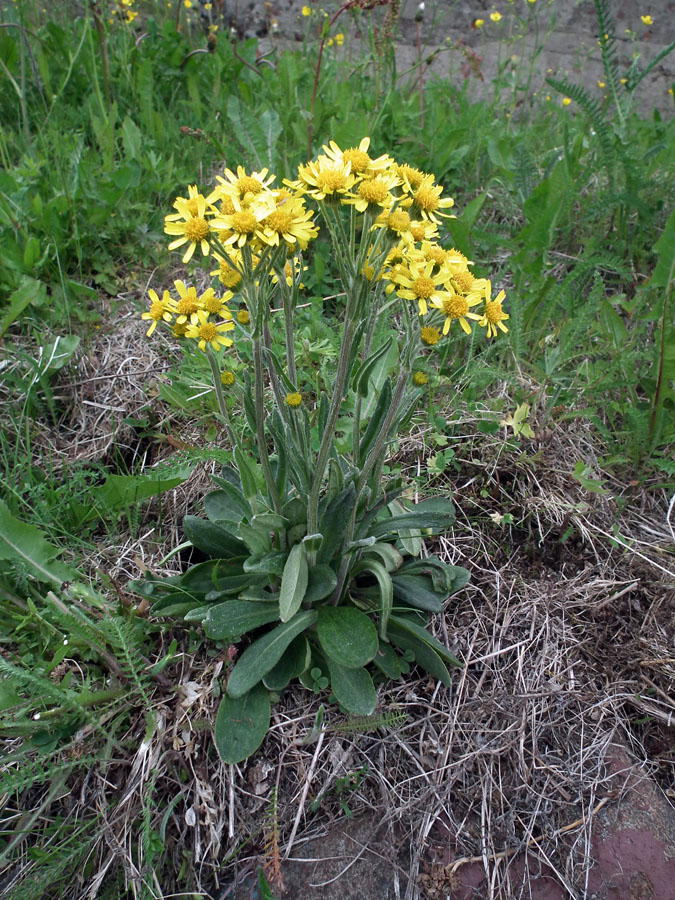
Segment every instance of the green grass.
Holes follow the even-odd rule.
[[[87,465],[74,462],[64,467],[35,450],[41,429],[56,429],[69,408],[56,386],[74,379],[76,354],[87,353],[98,330],[112,330],[126,290],[141,304],[140,284],[166,285],[177,273],[163,234],[163,217],[186,184],[205,183],[222,164],[270,168],[284,178],[305,158],[317,46],[312,41],[259,62],[255,40],[233,44],[222,29],[211,47],[197,25],[176,30],[175,5],[145,3],[142,34],[87,12],[74,20],[43,17],[41,3],[3,3],[0,37],[0,337],[2,431],[0,435],[0,509],[18,545],[0,547],[0,735],[7,747],[0,793],[12,799],[0,814],[0,871],[14,872],[8,897],[61,897],[94,870],[88,855],[103,821],[41,815],[72,774],[94,767],[102,774],[154,730],[151,696],[176,645],[170,626],[151,624],[137,614],[121,587],[91,580],[80,560],[95,547],[137,536],[150,501],[181,483],[197,464],[221,454],[211,452],[216,408],[191,399],[208,377],[194,359],[167,357],[169,376],[156,387],[169,415],[132,424],[139,438],[154,446],[189,421],[205,442],[157,470],[117,453]],[[473,340],[440,352],[438,376],[430,386],[428,420],[434,428],[434,460],[419,478],[420,488],[457,464],[444,442],[459,409],[478,411],[480,430],[493,434],[506,410],[490,396],[491,386],[506,381],[514,404],[536,402],[540,424],[554,428],[569,418],[590,423],[606,469],[652,489],[672,484],[675,395],[673,300],[675,125],[654,111],[638,117],[629,104],[641,74],[633,69],[621,85],[608,41],[602,52],[612,97],[598,101],[572,82],[550,77],[548,90],[573,98],[569,108],[530,94],[527,72],[515,78],[505,63],[491,99],[473,99],[466,87],[427,78],[422,125],[416,77],[396,80],[390,56],[351,60],[325,56],[312,124],[314,152],[329,138],[350,146],[369,133],[373,147],[433,173],[455,199],[458,218],[449,222],[447,239],[507,290],[509,335],[492,346]],[[339,314],[339,299],[319,303],[334,290],[333,262],[320,245],[304,277],[308,301],[296,347],[307,392],[328,384],[336,351],[331,315]],[[134,851],[137,870],[184,891],[189,864],[164,841],[169,808],[153,806],[154,781],[130,814],[142,837]],[[125,892],[122,863],[115,863],[101,888],[101,897],[155,897],[144,880]],[[606,34],[613,35],[605,6],[597,3]],[[194,632],[184,641],[186,653],[200,647]],[[245,355],[233,368],[243,378],[248,361]],[[61,674],[65,653],[78,664]]]

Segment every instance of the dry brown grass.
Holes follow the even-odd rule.
[[[347,797],[355,817],[373,813],[386,830],[395,896],[411,900],[450,891],[457,869],[478,860],[494,900],[524,897],[528,877],[512,865],[518,850],[529,847],[528,865],[548,866],[572,898],[582,898],[596,811],[621,793],[622,780],[607,767],[614,747],[628,747],[645,777],[672,783],[675,674],[673,599],[673,504],[664,493],[619,483],[599,465],[591,428],[582,422],[541,429],[536,440],[519,449],[498,437],[476,436],[469,418],[457,445],[458,472],[438,479],[434,487],[456,494],[458,523],[434,548],[445,560],[470,568],[472,581],[432,626],[463,663],[450,689],[416,677],[380,688],[379,713],[405,715],[405,721],[369,734],[349,729],[340,713],[329,708],[322,729],[312,731],[321,698],[294,688],[274,708],[273,726],[260,751],[246,764],[225,767],[217,758],[209,732],[219,702],[215,692],[228,666],[224,654],[191,653],[181,624],[164,634],[156,650],[159,659],[173,635],[179,640],[179,660],[157,681],[152,699],[154,725],[148,732],[142,710],[133,714],[124,741],[128,755],[69,780],[69,796],[52,797],[40,815],[98,816],[103,824],[80,885],[68,885],[64,898],[95,898],[114,870],[122,871],[130,896],[183,896],[188,887],[208,898],[227,898],[263,860],[273,872],[277,854],[288,862],[309,839],[328,833],[342,815],[334,790],[338,779],[366,766],[368,775]],[[70,385],[73,414],[61,433],[42,433],[43,446],[72,459],[98,459],[130,438],[121,419],[146,408],[149,384],[167,362],[151,345],[137,341],[138,321],[122,315],[123,340],[104,336],[79,363],[78,379]],[[159,561],[180,539],[180,519],[209,484],[205,466],[163,501],[164,536],[153,544],[150,532],[99,548],[88,564],[123,583]],[[160,870],[143,869],[143,808],[150,828],[163,831],[166,856]],[[426,429],[417,427],[398,452],[414,473],[428,457]],[[581,459],[608,486],[608,494],[589,494],[568,474],[575,459]],[[514,524],[495,525],[489,514],[510,512]],[[188,445],[199,439],[181,424],[180,441]],[[319,795],[324,799],[316,813],[308,805]],[[73,744],[68,753],[86,753],[86,747]],[[621,510],[611,497],[625,497]]]

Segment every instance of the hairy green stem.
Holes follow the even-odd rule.
[[[209,346],[206,353],[210,368],[219,411],[224,421],[224,425],[228,440],[232,449],[237,445],[230,423],[229,413],[227,409],[223,392],[219,366],[212,349]]]
[[[254,370],[254,397],[256,436],[261,466],[267,489],[275,512],[281,514],[281,504],[276,484],[271,469],[265,434],[264,421],[264,370],[262,354],[262,342],[260,334],[255,334],[252,339]]]
[[[328,459],[334,435],[334,430],[338,417],[349,370],[350,353],[356,330],[356,322],[351,318],[348,299],[347,317],[345,322],[333,391],[326,424],[315,465],[315,469],[310,491],[308,503],[308,534],[314,534],[318,532],[318,503],[324,472]]]

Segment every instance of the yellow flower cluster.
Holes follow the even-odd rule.
[[[470,319],[485,327],[488,338],[507,330],[503,322],[509,318],[501,306],[506,294],[502,290],[493,299],[491,282],[486,279],[476,279],[470,271],[470,261],[456,249],[445,250],[438,242],[438,227],[454,204],[452,198],[444,197],[442,187],[435,182],[435,176],[394,160],[386,155],[374,158],[369,154],[370,138],[364,138],[358,146],[343,151],[332,140],[316,159],[299,167],[297,180],[285,184],[295,191],[324,203],[351,206],[361,213],[371,212],[373,230],[386,229],[391,248],[379,272],[374,272],[369,258],[362,273],[370,280],[382,279],[388,282],[386,291],[416,303],[419,315],[442,320],[442,334],[447,335],[454,319],[465,333],[470,334]],[[440,337],[441,331],[425,321],[420,333],[422,342],[432,346]]]
[[[268,246],[284,245],[290,249],[304,249],[319,231],[312,221],[312,212],[306,209],[302,198],[294,195],[284,188],[276,189],[272,187],[274,176],[268,175],[267,169],[249,174],[240,165],[235,172],[225,168],[224,177],[217,176],[218,185],[207,198],[194,186],[188,186],[188,198],[178,197],[173,205],[177,212],[165,217],[165,233],[176,237],[169,245],[170,250],[187,245],[182,262],[189,262],[198,246],[205,257],[212,251],[210,237],[216,234],[220,243],[226,248],[240,249],[247,245],[256,253]],[[220,265],[229,267],[222,255],[214,254]]]
[[[148,310],[142,314],[141,318],[150,321],[150,326],[146,334],[150,337],[160,322],[164,322],[172,326],[171,330],[174,336],[195,340],[199,349],[205,351],[208,346],[215,350],[232,345],[233,341],[225,335],[235,328],[231,313],[225,303],[234,295],[229,291],[220,297],[216,295],[213,289],[209,288],[199,296],[193,286],[188,287],[181,281],[174,281],[178,295],[176,299],[165,289],[161,298],[151,288],[148,293],[151,302]]]
[[[165,232],[173,238],[168,249],[184,248],[183,262],[189,262],[198,247],[204,256],[210,254],[218,266],[210,274],[217,277],[227,291],[222,303],[240,289],[246,260],[254,272],[264,255],[279,247],[286,251],[285,275],[288,283],[299,276],[301,263],[295,253],[306,248],[318,233],[311,210],[304,205],[309,200],[335,215],[341,207],[364,216],[362,233],[372,236],[372,246],[361,272],[369,280],[386,282],[385,292],[416,303],[416,312],[425,318],[419,336],[428,347],[448,333],[454,319],[465,333],[470,334],[472,321],[485,328],[488,338],[508,329],[502,323],[510,317],[502,311],[503,290],[493,299],[490,280],[475,278],[470,269],[471,263],[460,251],[444,249],[438,242],[440,226],[454,204],[432,174],[398,162],[387,155],[371,156],[368,136],[356,146],[344,150],[331,140],[314,160],[298,167],[298,177],[277,188],[268,169],[248,173],[241,165],[234,171],[226,168],[213,191],[206,197],[193,185],[188,187],[188,196],[175,199],[174,212],[165,218]],[[193,301],[197,303],[185,335],[192,338],[200,327],[200,346],[225,340],[208,317],[212,313],[194,293]],[[172,321],[177,309],[154,296],[150,311],[143,316],[152,320],[149,335],[160,321]],[[236,317],[242,325],[247,315],[245,310]],[[232,315],[223,316],[230,331]],[[180,327],[188,320],[177,318],[175,327]],[[198,313],[199,308],[207,314],[203,322]],[[270,273],[276,283],[278,274]],[[178,304],[186,302],[182,294]]]

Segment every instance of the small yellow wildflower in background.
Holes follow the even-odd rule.
[[[126,22],[130,24],[134,21],[134,20],[138,15],[138,11],[128,10],[126,12]]]
[[[225,386],[230,386],[234,384],[235,380],[235,376],[233,372],[228,370],[221,373],[220,378],[221,383]]]
[[[480,18],[476,18],[473,22],[473,27],[477,29],[481,28],[484,24],[484,19]]]
[[[430,326],[423,326],[420,330],[420,336],[422,343],[428,346],[434,346],[439,340],[441,335],[437,328]]]
[[[183,4],[186,9],[190,9],[193,5],[192,0],[183,0]]]
[[[570,105],[572,101],[569,97],[563,97],[562,101],[562,105],[566,107]]]
[[[236,315],[237,320],[240,324],[245,325],[249,323],[250,319],[250,315],[247,309],[240,309]]]
[[[531,4],[533,4],[537,1],[535,0],[529,0],[527,1]]]
[[[620,82],[621,84],[625,84],[627,83],[627,79],[624,77],[625,78],[620,78]]]
[[[640,18],[643,25],[648,26],[652,25],[654,24],[654,20],[652,19],[651,15],[641,15]]]
[[[497,11],[493,11],[495,12],[490,13],[490,17],[491,21],[496,23],[500,21],[502,17],[500,13]]]
[[[606,85],[606,83],[605,82],[601,80],[597,80],[597,84],[598,88],[603,89]]]
[[[505,293],[502,289],[494,299],[491,299],[491,284],[488,280],[485,295],[486,302],[483,315],[478,322],[479,326],[486,327],[486,336],[489,338],[497,336],[497,328],[505,333],[509,330],[503,325],[503,321],[508,320],[509,316],[502,309],[502,302],[505,298]]]
[[[551,99],[549,94],[548,93],[545,97],[545,101],[548,102],[550,102],[550,98]]]
[[[296,392],[286,393],[285,402],[289,407],[297,407],[301,405],[302,399],[301,395]]]
[[[428,381],[428,376],[424,373],[420,371],[415,371],[412,377],[412,380],[415,385],[420,387],[425,385]]]
[[[306,5],[304,5],[301,9],[301,14],[303,17],[307,17],[311,15],[312,11],[310,7]]]
[[[145,336],[151,336],[155,330],[159,322],[164,321],[171,322],[175,308],[174,302],[170,296],[168,291],[164,290],[161,301],[155,291],[151,289],[148,292],[151,302],[149,311],[143,313],[140,318],[151,321],[150,326]]]
[[[342,33],[337,33],[334,39],[336,46],[342,46],[344,42],[344,34]]]

